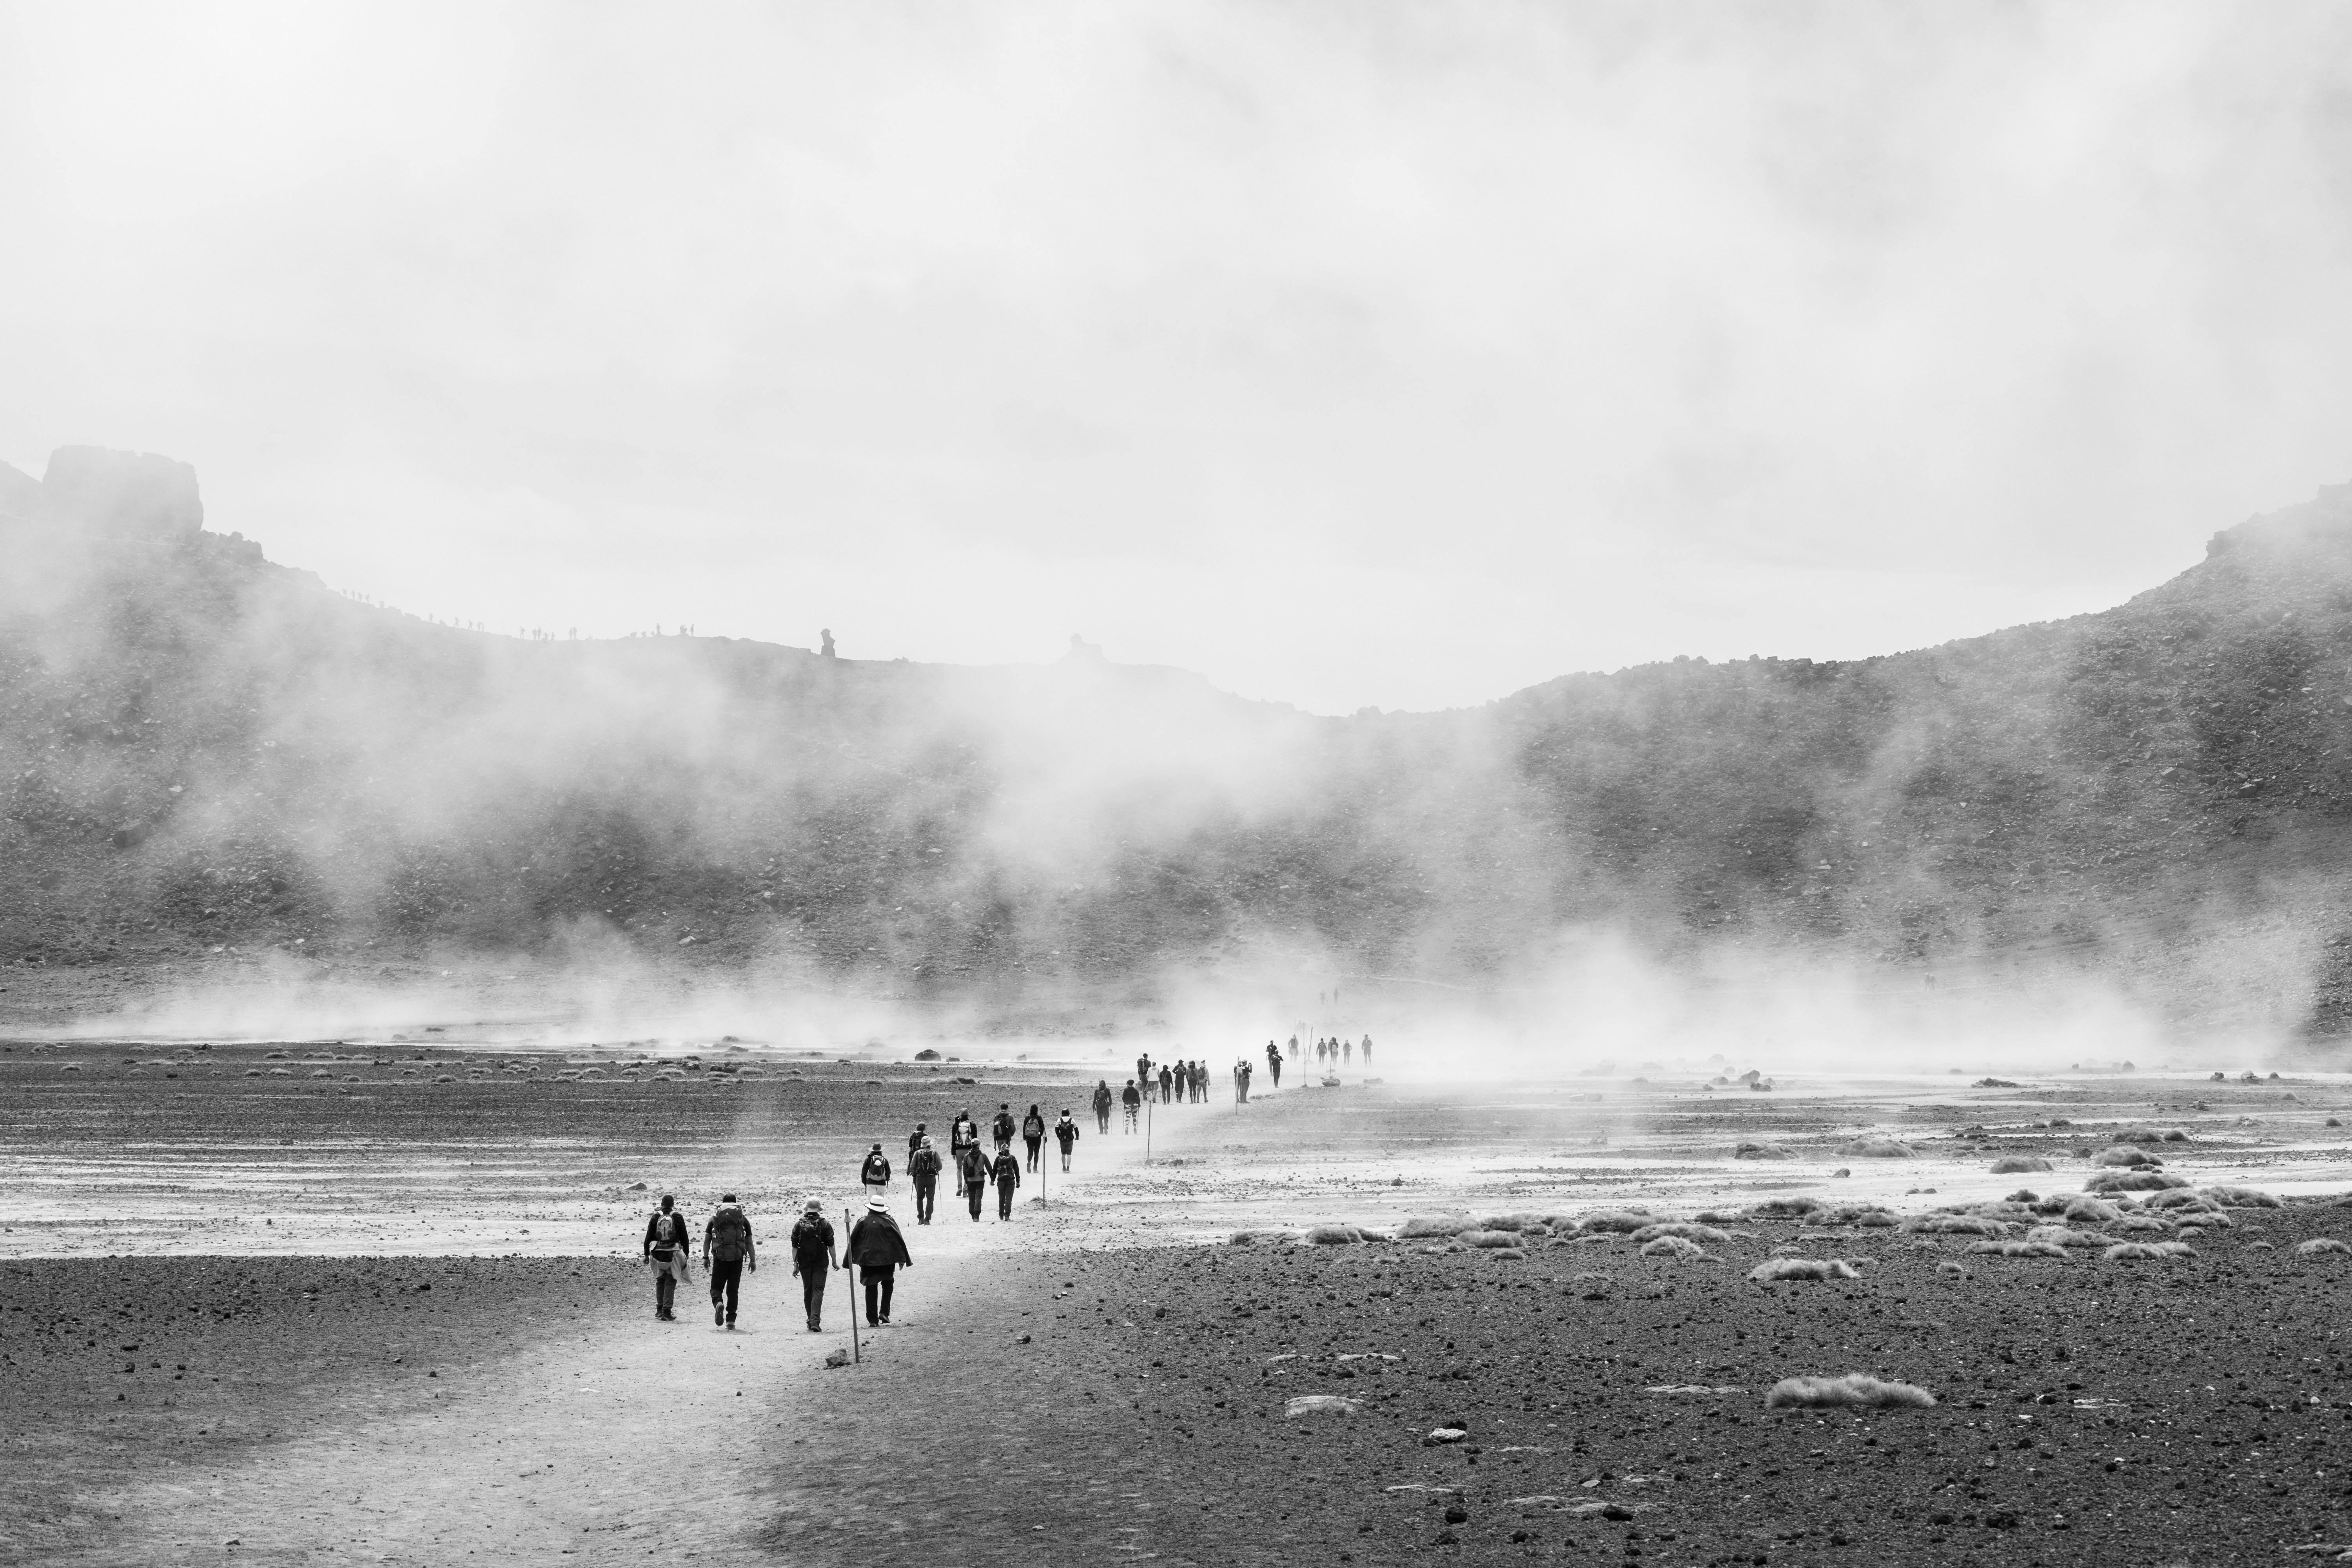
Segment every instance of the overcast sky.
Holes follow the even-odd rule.
[[[2210,531],[2352,476],[2352,11],[2339,5],[1542,4],[860,4],[813,5],[8,6],[0,10],[0,458],[35,471],[68,441],[163,451],[198,466],[210,521],[341,586],[440,616],[606,635],[660,625],[810,645],[830,626],[846,656],[979,662],[1048,659],[1077,631],[1118,658],[1196,668],[1231,689],[1322,710],[1473,704],[1554,675],[1676,655],[1854,657],[2107,605],[2192,563]]]

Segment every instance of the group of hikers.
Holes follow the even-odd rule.
[[[950,1147],[943,1155],[921,1121],[908,1137],[907,1163],[919,1225],[931,1224],[940,1176],[951,1169],[973,1222],[981,1220],[987,1190],[995,1187],[999,1223],[1013,1220],[1013,1198],[1026,1173],[1042,1173],[1043,1143],[1050,1134],[1058,1145],[1061,1172],[1069,1173],[1080,1130],[1067,1107],[1049,1124],[1037,1102],[1018,1119],[1003,1101],[987,1128],[992,1155],[969,1109],[960,1111],[950,1126]],[[860,1165],[866,1206],[842,1242],[817,1198],[807,1200],[788,1237],[811,1332],[820,1332],[826,1279],[832,1271],[856,1268],[863,1281],[865,1319],[873,1327],[889,1323],[896,1269],[911,1266],[911,1256],[887,1199],[895,1171],[881,1142],[875,1142]],[[1106,1079],[1099,1080],[1089,1097],[1100,1133],[1108,1133],[1114,1105],[1123,1109],[1125,1131],[1135,1132],[1145,1103],[1205,1103],[1212,1072],[1202,1060],[1156,1063],[1147,1055],[1138,1057],[1136,1075],[1116,1094]],[[703,1226],[701,1249],[716,1327],[735,1328],[743,1272],[758,1268],[752,1226],[734,1194],[729,1193]],[[676,1285],[688,1278],[693,1236],[673,1194],[663,1195],[644,1233],[642,1258],[656,1270],[656,1319],[674,1321]],[[1369,1067],[1373,1045],[1368,1034],[1359,1041],[1317,1038],[1313,1057],[1318,1064],[1352,1063],[1358,1049]],[[1284,1049],[1269,1039],[1265,1051],[1267,1071],[1278,1089],[1285,1061],[1301,1055],[1296,1035]],[[1244,1055],[1230,1069],[1236,1104],[1248,1104],[1254,1063]],[[1025,1145],[1025,1160],[1013,1151],[1016,1134]]]

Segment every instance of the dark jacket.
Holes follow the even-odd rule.
[[[814,1272],[827,1266],[835,1240],[835,1232],[831,1223],[820,1215],[804,1213],[791,1231],[790,1241],[797,1269]]]
[[[1135,1085],[1130,1083],[1122,1091],[1121,1097],[1125,1105],[1132,1108],[1141,1103],[1141,1094]]]
[[[1076,1124],[1066,1116],[1055,1124],[1053,1131],[1062,1150],[1067,1152],[1079,1136],[1079,1130]]]
[[[1022,1168],[1020,1161],[1008,1151],[998,1156],[991,1168],[990,1173],[1000,1187],[1019,1187],[1022,1180]]]
[[[850,1230],[845,1249],[845,1259],[866,1268],[911,1265],[911,1258],[897,1223],[888,1215],[868,1211]]]
[[[1001,1110],[992,1121],[992,1129],[996,1140],[1002,1142],[1010,1141],[1015,1131],[1015,1121],[1009,1112]]]
[[[887,1184],[892,1173],[892,1167],[886,1155],[876,1150],[867,1155],[861,1168],[861,1182],[870,1184]]]
[[[911,1157],[909,1163],[909,1174],[916,1180],[935,1179],[942,1171],[942,1158],[935,1149],[918,1149]]]
[[[1111,1107],[1115,1097],[1106,1081],[1100,1081],[1093,1094],[1092,1105],[1099,1112],[1106,1111]]]
[[[721,1262],[756,1257],[752,1226],[740,1208],[730,1205],[718,1209],[706,1225],[704,1245],[706,1257]]]
[[[966,1146],[959,1157],[958,1163],[960,1182],[963,1187],[984,1186],[988,1178],[990,1167],[988,1157],[975,1145]]]
[[[1045,1133],[1047,1125],[1042,1116],[1034,1114],[1024,1119],[1021,1129],[1024,1138],[1032,1141],[1041,1140]]]
[[[649,1220],[645,1237],[644,1253],[649,1255],[656,1245],[672,1245],[682,1247],[690,1246],[690,1235],[684,1214],[674,1211],[667,1215],[657,1210]],[[660,1232],[666,1220],[672,1222],[667,1243],[664,1243]]]
[[[959,1118],[951,1126],[950,1134],[951,1151],[959,1151],[977,1142],[979,1135],[978,1125],[968,1118]]]

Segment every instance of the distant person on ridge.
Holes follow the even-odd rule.
[[[1001,1153],[1009,1151],[1016,1128],[1015,1121],[1009,1110],[1009,1103],[1001,1103],[999,1110],[991,1124],[996,1151]]]
[[[1072,1119],[1069,1110],[1066,1108],[1052,1130],[1059,1147],[1062,1171],[1066,1173],[1070,1171],[1074,1145],[1080,1136],[1080,1130]]]
[[[912,1266],[905,1241],[883,1198],[877,1195],[869,1199],[866,1213],[853,1226],[845,1246],[845,1261],[854,1264],[863,1283],[866,1321],[871,1327],[889,1324],[896,1268]]]
[[[664,1194],[646,1229],[642,1257],[656,1271],[656,1316],[658,1321],[674,1321],[674,1299],[677,1281],[688,1277],[688,1243],[685,1215],[676,1213],[674,1194]]]
[[[981,1219],[983,1198],[988,1181],[990,1163],[977,1142],[966,1146],[957,1163],[959,1181],[968,1202],[971,1217],[975,1223]]]
[[[835,1237],[832,1225],[823,1215],[821,1200],[812,1197],[805,1202],[803,1213],[792,1230],[789,1240],[794,1262],[793,1272],[802,1279],[807,1326],[811,1332],[821,1332],[824,1298],[829,1272],[837,1267],[835,1252]]]
[[[1041,1169],[1041,1149],[1047,1127],[1037,1104],[1033,1103],[1022,1122],[1021,1129],[1026,1150],[1026,1168],[1033,1173]]]
[[[1121,1096],[1124,1110],[1124,1130],[1128,1134],[1137,1131],[1142,1100],[1135,1079],[1131,1079],[1127,1082]]]
[[[1022,1183],[1022,1165],[1008,1146],[1001,1151],[990,1169],[990,1174],[997,1186],[999,1222],[1009,1222],[1012,1216],[1013,1194]]]
[[[1140,1054],[1137,1060],[1137,1073],[1133,1082],[1141,1086],[1144,1093],[1148,1095],[1154,1081],[1150,1058],[1148,1054]]]
[[[935,1211],[937,1185],[943,1168],[942,1159],[929,1138],[924,1137],[909,1161],[909,1172],[914,1190],[919,1225],[929,1225]]]
[[[880,1142],[876,1142],[862,1163],[860,1180],[869,1199],[885,1197],[892,1175],[892,1168]]]
[[[736,1323],[742,1273],[748,1268],[756,1272],[756,1252],[751,1226],[733,1193],[723,1194],[720,1206],[707,1222],[703,1244],[703,1260],[709,1278],[709,1289],[714,1313],[714,1325],[732,1330]]]
[[[1272,1085],[1276,1090],[1279,1087],[1282,1067],[1282,1057],[1274,1041],[1269,1040],[1265,1052]]]
[[[1098,1122],[1098,1133],[1105,1135],[1108,1132],[1110,1118],[1116,1097],[1108,1088],[1107,1079],[1099,1079],[1092,1097],[1092,1105]]]

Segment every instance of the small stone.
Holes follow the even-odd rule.
[[[1313,1394],[1293,1397],[1286,1402],[1284,1414],[1286,1418],[1318,1415],[1352,1416],[1360,1413],[1360,1404],[1356,1400],[1336,1395]]]
[[[828,1353],[825,1359],[824,1365],[829,1368],[838,1368],[850,1364],[851,1358],[848,1352],[837,1349]]]
[[[1431,1431],[1423,1440],[1423,1446],[1441,1446],[1462,1443],[1467,1439],[1467,1431],[1458,1427],[1442,1426]]]

